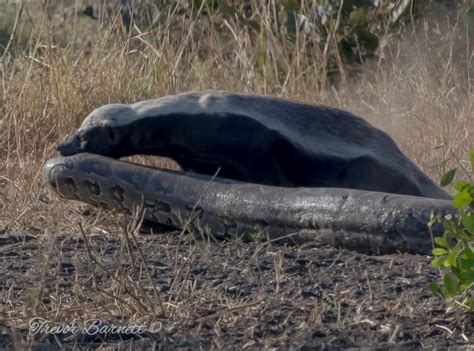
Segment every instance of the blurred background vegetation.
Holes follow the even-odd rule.
[[[283,74],[288,63],[292,61],[296,46],[304,44],[310,57],[322,70],[318,76],[322,84],[328,79],[345,80],[349,74],[368,59],[383,59],[383,50],[389,38],[401,33],[409,25],[412,31],[424,24],[423,20],[429,19],[432,25],[438,26],[440,32],[447,30],[447,22],[460,23],[457,35],[466,36],[472,44],[474,38],[474,1],[468,0],[280,0],[181,0],[173,2],[162,0],[69,1],[53,0],[43,2],[21,1],[0,4],[0,55],[13,44],[16,49],[32,49],[36,43],[26,39],[32,36],[25,35],[25,31],[38,31],[45,25],[40,19],[42,14],[46,14],[49,21],[47,34],[57,47],[88,45],[93,40],[96,23],[101,29],[121,21],[129,36],[151,36],[171,28],[176,40],[180,41],[183,35],[197,35],[198,31],[218,31],[220,35],[231,41],[244,33],[256,48],[254,65],[262,71],[266,69],[266,54],[268,35],[281,46],[284,55],[274,68]],[[15,25],[16,18],[24,13],[26,18],[19,27]],[[206,56],[206,48],[202,47],[197,53]],[[191,28],[194,33],[185,33]]]

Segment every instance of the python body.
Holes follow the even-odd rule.
[[[216,237],[261,232],[272,238],[286,237],[298,242],[317,241],[364,252],[379,253],[399,251],[427,254],[432,246],[430,234],[426,225],[432,212],[446,214],[452,211],[448,195],[441,190],[408,159],[401,152],[389,136],[357,117],[340,110],[266,97],[215,92],[192,92],[129,105],[107,105],[92,112],[72,138],[58,148],[63,156],[48,161],[44,167],[45,175],[50,183],[62,197],[127,211],[143,206],[147,220],[180,228],[196,204],[196,215],[191,226],[206,229]],[[121,161],[116,158],[134,154],[151,154],[171,157],[177,161],[186,173],[150,168]],[[219,167],[219,177],[212,180],[212,176]],[[435,235],[441,229],[434,227]]]

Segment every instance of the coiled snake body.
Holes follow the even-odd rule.
[[[416,253],[428,253],[432,247],[431,233],[426,226],[432,213],[444,215],[452,212],[450,198],[404,156],[388,136],[364,121],[343,111],[272,98],[216,92],[202,92],[177,95],[131,105],[109,105],[92,112],[72,139],[58,148],[63,156],[49,160],[44,167],[45,176],[53,188],[64,198],[131,212],[137,208],[143,208],[147,220],[176,227],[182,226],[185,218],[192,218],[191,227],[207,231],[216,237],[261,233],[270,238],[285,238],[297,242],[315,241],[359,251],[378,254],[397,251]],[[115,158],[139,153],[173,157],[187,173],[152,168],[121,161]],[[441,227],[434,225],[434,235],[440,234]],[[222,167],[218,177],[212,177],[218,167]]]

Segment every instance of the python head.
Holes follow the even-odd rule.
[[[45,164],[43,168],[43,173],[45,177],[48,182],[59,195],[64,198],[69,199],[80,200],[79,189],[76,183],[73,179],[74,165],[72,161],[67,158],[61,157],[48,160]]]
[[[70,156],[81,153],[89,152],[115,158],[119,158],[125,154],[127,136],[130,131],[125,126],[138,118],[137,113],[127,105],[117,104],[109,104],[101,107],[95,110],[85,118],[80,128],[65,142],[57,146],[57,150],[63,156]]]
[[[107,162],[104,162],[105,157],[86,153],[83,153],[68,157],[59,157],[47,160],[43,168],[43,175],[47,181],[52,187],[62,198],[86,202],[96,206],[106,205],[106,201],[108,194],[106,190],[111,190],[110,178],[113,174],[111,167]]]

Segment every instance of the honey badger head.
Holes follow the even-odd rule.
[[[117,158],[123,155],[124,150],[127,146],[128,125],[137,119],[137,113],[127,105],[117,104],[112,104],[103,106],[95,110],[85,118],[80,128],[64,143],[58,145],[57,150],[64,156],[70,156],[80,153],[89,152],[106,156]]]

